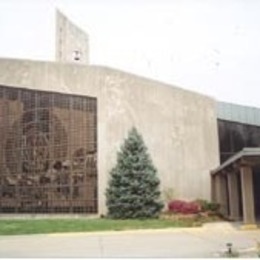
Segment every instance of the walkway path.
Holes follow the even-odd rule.
[[[226,249],[226,243],[231,242],[239,251],[243,252],[243,257],[252,256],[256,256],[254,249],[256,245],[256,240],[260,241],[260,230],[242,231],[229,223],[221,222],[222,223],[207,224],[199,228],[182,228],[158,230],[125,231],[121,232],[77,233],[52,234],[44,235],[3,236],[0,236],[0,258],[30,257],[39,258],[46,257],[50,258],[61,257],[68,257],[72,258],[79,257],[104,257],[108,258],[113,257],[154,257],[158,258],[165,257],[218,257],[220,252]]]

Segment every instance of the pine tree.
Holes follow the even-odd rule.
[[[109,184],[106,193],[108,212],[108,216],[112,218],[122,219],[133,218],[154,218],[158,217],[163,206],[162,202],[160,200],[160,192],[159,188],[160,182],[157,176],[157,172],[147,151],[147,148],[144,143],[141,135],[137,132],[136,128],[130,129],[130,131],[128,136],[117,155],[117,165],[111,170]]]

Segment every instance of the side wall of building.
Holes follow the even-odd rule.
[[[161,188],[163,194],[168,188],[173,188],[178,198],[192,199],[201,198],[210,199],[210,170],[219,165],[218,139],[215,101],[208,97],[122,72],[102,67],[87,66],[68,64],[59,64],[44,62],[38,62],[1,59],[0,64],[0,84],[10,86],[97,97],[98,103],[98,177],[99,213],[105,213],[105,191],[109,176],[109,172],[116,162],[116,155],[119,148],[131,127],[135,126],[142,135],[152,157],[162,183]]]

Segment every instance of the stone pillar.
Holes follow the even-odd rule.
[[[253,185],[252,176],[253,178],[252,169],[250,166],[240,166],[241,182],[242,197],[243,211],[243,221],[245,225],[250,225],[255,226],[255,213],[254,202]]]
[[[228,216],[228,200],[227,195],[228,197],[226,186],[226,178],[222,174],[218,174],[215,178],[216,178],[216,195],[217,203],[221,204],[220,205],[220,213],[224,216]]]
[[[230,172],[227,174],[228,182],[228,189],[229,207],[230,210],[229,215],[230,219],[235,220],[239,220],[239,201],[238,182],[238,177],[235,172]]]
[[[215,203],[216,201],[219,205],[221,202],[220,194],[221,192],[220,183],[221,185],[220,180],[220,174],[217,174],[215,177]]]

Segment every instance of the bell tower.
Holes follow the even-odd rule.
[[[58,10],[56,12],[56,62],[72,62],[84,64],[86,65],[89,64],[89,46],[88,35],[82,30],[74,24],[63,14]]]

